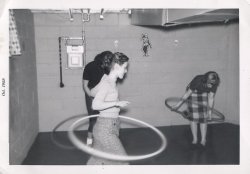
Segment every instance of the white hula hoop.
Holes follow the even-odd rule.
[[[111,160],[120,161],[132,161],[145,159],[150,158],[159,154],[166,148],[167,144],[167,140],[163,133],[160,130],[153,126],[145,122],[132,118],[124,116],[120,116],[120,115],[117,117],[121,118],[136,122],[140,124],[144,125],[148,127],[156,133],[160,138],[162,142],[162,143],[159,149],[152,153],[151,153],[144,155],[138,155],[134,156],[128,155],[130,156],[118,155],[112,154],[98,150],[95,149],[88,146],[78,139],[74,133],[75,128],[83,124],[84,121],[90,118],[97,117],[100,115],[90,115],[92,116],[87,116],[76,121],[69,127],[68,135],[73,144],[81,150],[89,154],[94,156]]]

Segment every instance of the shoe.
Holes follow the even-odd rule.
[[[198,148],[198,144],[196,142],[195,144],[191,143],[190,145],[190,149],[193,150],[197,149]]]
[[[200,144],[199,146],[199,150],[200,148],[203,152],[204,151],[207,149],[207,145],[205,144],[206,145]]]
[[[87,146],[92,146],[93,142],[93,139],[88,137],[87,140]]]
[[[199,143],[203,146],[206,147],[206,141],[202,142]]]

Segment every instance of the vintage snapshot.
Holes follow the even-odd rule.
[[[241,166],[241,148],[240,83],[240,7],[196,8],[134,8],[90,7],[86,5],[75,8],[8,8],[9,57],[8,98],[8,161],[9,168],[21,167],[32,168],[32,166],[42,167],[59,166],[75,168],[80,166],[85,168],[94,167],[123,167],[127,169],[133,167],[150,166],[154,168],[174,166],[201,167],[199,171],[208,172],[200,166]],[[5,93],[6,78],[2,77],[2,98]],[[0,174],[8,170],[0,168]]]
[[[182,165],[209,164],[239,164],[239,28],[239,9],[96,9],[41,10],[33,9],[10,9],[10,150],[10,164],[39,165],[89,165],[122,165],[161,165],[178,164]],[[89,124],[81,129],[81,124]],[[146,121],[150,126],[140,123]],[[96,115],[91,118],[86,118],[91,115]],[[152,126],[161,132],[156,132]]]

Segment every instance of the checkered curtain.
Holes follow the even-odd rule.
[[[21,53],[20,41],[18,37],[18,32],[17,30],[15,18],[13,10],[9,10],[9,52],[10,56],[15,55],[20,55]]]

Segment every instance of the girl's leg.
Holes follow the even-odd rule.
[[[89,121],[88,135],[87,138],[87,145],[92,145],[93,143],[93,129],[95,124],[97,120],[97,117],[93,117],[95,118],[90,118]]]
[[[112,154],[121,155],[126,156],[127,154],[124,147],[121,142],[119,138],[119,123],[117,122],[110,122],[105,118],[98,118],[95,126],[93,130],[94,137],[94,141],[93,148],[98,150]],[[128,165],[129,163],[127,162],[110,160],[97,157],[93,156],[91,156],[87,163],[87,165]]]
[[[87,138],[87,145],[92,145],[93,143],[93,128],[96,122],[97,118],[98,117],[93,117],[95,118],[90,118],[89,121],[88,133]],[[88,115],[94,115],[99,114],[99,112],[92,109],[91,105],[92,105],[93,98],[88,96],[89,95],[85,94],[86,104],[88,112]]]
[[[89,135],[92,137],[93,137],[92,134],[94,125],[95,125],[97,118],[98,117],[92,117],[94,118],[90,118],[89,121],[88,134]]]
[[[193,121],[191,121],[190,124],[192,134],[193,138],[192,144],[196,144],[198,139],[197,136],[197,123]]]
[[[201,143],[204,147],[206,145],[206,141],[207,127],[207,123],[202,123],[200,124],[201,136]]]

